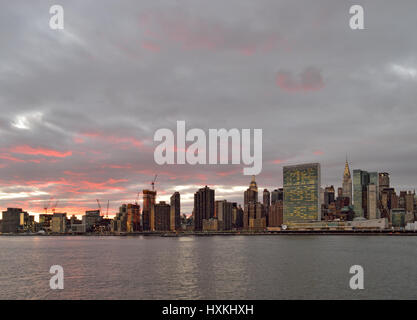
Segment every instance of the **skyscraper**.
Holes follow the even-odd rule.
[[[136,204],[124,204],[119,207],[119,211],[113,221],[113,231],[122,232],[130,232],[141,231],[140,218],[140,205]]]
[[[333,185],[329,187],[325,187],[324,192],[324,205],[327,206],[335,201],[335,190]]]
[[[198,190],[194,195],[194,231],[202,231],[203,227],[203,219],[209,220],[208,219],[214,218],[214,205],[215,191],[206,186]]]
[[[252,230],[259,229],[264,229],[266,226],[266,214],[264,205],[258,201],[258,189],[257,184],[255,180],[255,176],[253,176],[248,189],[244,193],[244,205],[243,224],[243,228],[247,230],[252,229]],[[269,197],[269,192],[266,190],[268,192],[263,194],[263,200],[267,202]]]
[[[155,204],[154,209],[154,230],[157,231],[169,231],[170,229],[170,211],[171,213],[170,205],[163,201],[161,201],[157,204]]]
[[[366,197],[367,186],[369,183],[369,176],[368,172],[357,169],[353,170],[353,201],[355,216],[356,218],[361,217],[363,218],[367,216],[367,195]]]
[[[283,188],[279,188],[272,191],[271,196],[271,204],[273,204],[277,201],[283,201]]]
[[[143,205],[142,218],[143,230],[145,231],[149,231],[154,229],[154,210],[156,195],[156,191],[147,190],[143,190]]]
[[[271,204],[270,197],[270,192],[266,189],[264,189],[263,194],[263,202],[264,206],[269,208],[270,204]]]
[[[343,194],[342,192],[343,197],[348,197],[351,204],[352,202],[352,180],[348,162],[346,158],[346,160],[345,167],[343,177],[342,188]]]
[[[240,205],[238,207],[236,203],[233,203],[232,210],[232,228],[235,229],[241,229],[243,226],[243,220],[244,212]]]
[[[279,227],[282,225],[283,221],[283,201],[281,200],[277,200],[279,201],[274,202],[269,209],[268,223],[268,227]]]
[[[269,209],[271,204],[271,199],[270,192],[266,189],[264,189],[263,194],[263,203],[266,219],[266,223],[268,224]]]
[[[253,174],[250,184],[249,188],[244,192],[244,205],[248,204],[250,202],[257,202],[258,200],[258,189],[257,184],[255,180],[255,176]]]
[[[357,169],[353,170],[353,203],[354,207],[355,217],[356,218],[360,217],[368,219],[374,219],[379,218],[379,211],[377,206],[378,202],[378,190],[379,180],[377,172],[369,172]]]
[[[225,200],[217,200],[219,201],[215,201],[215,215],[218,220],[219,224],[219,230],[231,230],[232,228],[232,215],[233,203],[229,202]]]
[[[259,202],[255,202],[251,201],[244,207],[243,224],[243,229],[248,230],[262,230],[266,227],[266,223],[265,210],[263,204]]]
[[[305,164],[289,166],[284,166],[283,170],[284,196],[283,223],[286,224],[293,222],[303,222],[315,220],[316,221],[320,220],[321,214],[320,197],[319,197],[321,178],[320,163],[308,163],[310,164]]]
[[[379,188],[378,192],[381,196],[382,191],[385,189],[390,187],[390,178],[389,173],[383,172],[378,174],[379,176]]]
[[[180,208],[180,192],[176,192],[171,196],[170,201],[171,208],[170,217],[170,223],[171,231],[179,230],[181,225]]]
[[[125,204],[122,206],[126,206],[127,219],[126,220],[126,231],[129,232],[141,231],[140,218],[140,205],[138,204]]]

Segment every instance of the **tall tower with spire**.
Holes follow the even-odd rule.
[[[345,168],[344,170],[342,187],[343,193],[343,197],[348,197],[349,199],[349,203],[352,204],[352,180],[350,171],[347,156],[346,159]]]
[[[248,189],[245,191],[244,196],[244,205],[248,204],[250,202],[254,202],[254,203],[258,202],[258,189],[257,184],[255,180],[255,176],[253,175]]]

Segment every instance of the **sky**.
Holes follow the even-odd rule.
[[[263,130],[263,170],[256,178],[260,190],[282,187],[282,168],[286,165],[314,162],[321,163],[322,185],[341,186],[346,154],[351,168],[390,173],[392,185],[398,190],[413,190],[417,184],[416,158],[417,154],[417,80],[416,1],[336,1],[220,0],[200,1],[192,0],[162,1],[54,0],[0,1],[0,210],[10,207],[21,207],[32,213],[43,213],[45,204],[58,202],[56,211],[81,215],[84,210],[97,208],[97,198],[103,207],[110,203],[109,215],[114,215],[122,203],[135,201],[140,190],[148,188],[156,173],[157,200],[167,200],[175,190],[181,193],[182,211],[188,214],[192,211],[194,191],[206,185],[216,188],[216,198],[242,203],[244,192],[252,177],[243,175],[243,165],[157,165],[154,160],[154,132],[162,127],[175,130],[177,121],[184,120],[187,128],[216,129],[246,128]],[[351,30],[349,9],[352,4],[362,4],[365,12],[365,30]],[[52,30],[49,26],[49,7],[60,3],[64,9],[64,30]]]

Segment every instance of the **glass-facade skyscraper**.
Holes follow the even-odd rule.
[[[293,222],[298,222],[319,221],[321,216],[320,199],[319,195],[320,191],[321,177],[320,163],[308,163],[310,164],[305,164],[283,167],[284,191],[283,223],[286,224]]]
[[[355,215],[355,219],[360,217],[362,218],[373,219],[379,218],[378,208],[377,207],[379,183],[379,177],[377,172],[369,172],[357,169],[353,170],[353,203]]]

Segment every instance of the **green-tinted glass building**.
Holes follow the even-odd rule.
[[[359,169],[355,169],[353,172],[353,204],[354,206],[355,218],[360,217],[366,217],[366,211],[367,205],[366,206],[367,195],[366,197],[367,186],[369,183],[369,176],[368,172]]]
[[[377,206],[379,183],[379,177],[377,172],[369,172],[357,169],[353,170],[353,203],[355,215],[355,218],[360,217],[369,219],[373,219],[378,218]]]
[[[283,223],[286,224],[301,222],[316,221],[320,220],[321,215],[320,212],[320,200],[319,196],[321,181],[321,172],[319,163],[308,163],[310,164],[305,164],[290,166],[284,166],[283,171],[284,202],[283,219]]]

